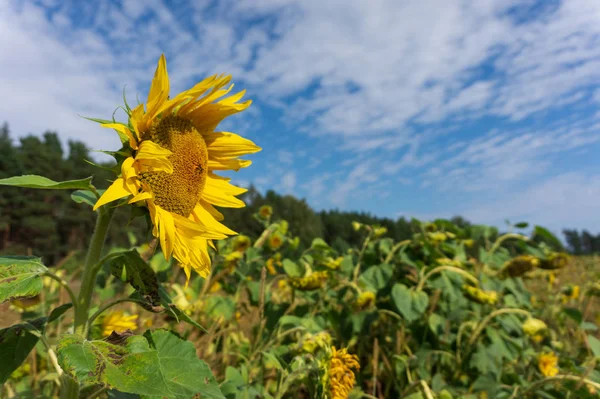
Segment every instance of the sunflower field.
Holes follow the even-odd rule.
[[[71,200],[97,217],[85,257],[74,253],[49,264],[35,256],[0,256],[0,303],[4,303],[0,333],[1,398],[238,399],[325,398],[329,399],[388,398],[431,399],[600,398],[600,352],[599,315],[594,304],[599,293],[597,258],[568,256],[558,239],[541,226],[513,225],[501,235],[495,227],[476,225],[462,226],[444,219],[427,222],[412,220],[410,238],[398,241],[389,237],[387,227],[354,221],[346,227],[360,238],[360,244],[343,249],[319,237],[304,246],[285,217],[276,217],[271,205],[264,205],[247,221],[261,227],[256,239],[230,229],[218,208],[242,208],[244,204],[237,196],[244,192],[218,173],[248,167],[251,163],[238,157],[261,150],[256,144],[236,134],[214,131],[222,119],[251,105],[240,101],[245,92],[229,95],[229,76],[214,76],[171,98],[165,58],[161,56],[146,103],[132,109],[125,103],[128,121],[93,120],[118,132],[124,147],[112,154],[116,161],[112,182],[106,191],[95,188],[90,178],[58,182],[35,174],[0,179],[0,185],[28,189],[71,190]],[[130,208],[132,218],[147,222],[145,240],[129,233],[129,246],[104,245],[115,209]]]

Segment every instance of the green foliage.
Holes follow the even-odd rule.
[[[86,178],[86,179],[57,182],[42,176],[32,175],[25,175],[1,179],[0,180],[0,185],[40,189],[83,189],[81,190],[89,189],[92,178],[90,177]]]
[[[80,384],[97,384],[108,385],[119,391],[142,395],[149,398],[159,398],[186,399],[198,394],[210,399],[224,398],[206,363],[197,358],[193,344],[183,340],[170,331],[159,330],[152,332],[148,331],[142,337],[129,334],[114,334],[103,341],[88,341],[77,335],[63,335],[57,347],[58,361],[62,368]]]
[[[38,295],[42,289],[42,281],[40,276],[46,272],[47,268],[41,263],[41,259],[36,257],[0,257],[0,303],[17,299],[31,297]]]

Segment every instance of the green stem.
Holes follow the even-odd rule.
[[[95,285],[96,278],[100,267],[103,263],[99,263],[106,235],[115,208],[99,207],[95,228],[86,257],[79,294],[76,302],[74,302],[75,313],[74,328],[75,333],[87,337],[87,325],[90,305]],[[79,396],[79,383],[64,373],[62,376],[61,399],[77,399]]]
[[[354,269],[353,276],[353,281],[355,284],[358,280],[361,266],[361,262],[365,251],[371,239],[373,234],[373,230],[369,227],[368,234],[358,255],[357,263]]]
[[[462,275],[472,282],[476,285],[479,285],[479,281],[472,275],[466,271],[455,266],[443,265],[433,269],[424,276],[419,282],[416,288],[416,293],[422,290],[426,281],[432,276],[437,273],[444,271],[452,271]]]
[[[390,252],[387,256],[384,262],[384,263],[388,264],[393,258],[396,252],[401,248],[409,244],[413,241],[408,239],[409,240],[405,240],[398,243],[393,247],[392,248]]]
[[[484,319],[481,322],[476,328],[471,337],[468,343],[469,350],[471,349],[484,329],[491,320],[496,317],[503,314],[516,313],[528,316],[529,317],[531,316],[530,312],[522,309],[514,308],[502,308],[491,313]]]
[[[97,275],[102,263],[98,263],[103,249],[105,238],[115,209],[104,206],[98,209],[98,214],[96,222],[96,226],[89,246],[85,262],[75,315],[74,332],[85,337],[87,336],[87,325],[91,301],[95,285]]]
[[[494,253],[500,246],[504,241],[511,238],[523,240],[524,241],[528,241],[529,239],[528,237],[520,234],[514,233],[508,233],[499,237],[495,242],[489,252],[490,255]]]

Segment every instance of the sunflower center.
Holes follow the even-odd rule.
[[[149,186],[154,194],[156,204],[168,211],[185,217],[189,216],[200,199],[206,182],[207,173],[208,153],[205,141],[190,121],[176,116],[169,116],[152,124],[149,131],[142,136],[143,140],[150,140],[173,152],[169,159],[173,166],[173,174],[162,172],[148,172],[142,173],[141,180]]]

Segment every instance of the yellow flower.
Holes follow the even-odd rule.
[[[547,275],[547,279],[550,286],[552,286],[554,283],[556,279],[556,274],[554,273],[550,273]]]
[[[447,236],[445,233],[441,232],[429,232],[431,233],[427,233],[428,238],[435,242],[442,242],[446,241],[447,237]]]
[[[465,247],[469,248],[473,247],[474,243],[475,243],[473,239],[466,239],[462,241],[464,243]]]
[[[356,221],[352,221],[352,226],[355,231],[359,231],[361,229],[362,225],[362,224]]]
[[[219,292],[222,288],[222,286],[220,282],[216,282],[212,284],[209,290],[209,293],[214,293]]]
[[[445,257],[444,258],[440,258],[436,259],[436,262],[442,265],[448,265],[460,268],[463,267],[463,263],[460,260],[456,259],[452,259]]]
[[[387,233],[387,228],[385,227],[376,227],[373,229],[374,235],[377,238],[382,236]]]
[[[360,365],[358,361],[358,357],[355,355],[348,354],[346,349],[336,350],[336,348],[332,346],[332,353],[327,365],[325,377],[325,383],[331,399],[347,399],[356,381],[353,370],[360,371]]]
[[[463,292],[467,298],[475,302],[482,304],[486,304],[493,305],[497,302],[498,298],[498,293],[495,291],[484,291],[476,287],[471,286],[467,285],[463,285]]]
[[[109,313],[104,316],[102,320],[102,332],[103,336],[108,336],[114,331],[118,333],[121,333],[129,329],[134,331],[137,327],[136,321],[138,317],[137,313],[136,315],[126,316],[123,311],[118,310]]]
[[[272,250],[276,250],[280,248],[281,247],[283,243],[283,239],[282,235],[276,232],[270,235],[268,240],[269,246]]]
[[[167,261],[173,255],[184,269],[189,283],[192,268],[205,278],[210,271],[210,259],[207,246],[212,246],[212,240],[225,238],[236,233],[219,222],[224,217],[214,206],[239,208],[244,206],[243,201],[234,197],[247,191],[229,184],[229,179],[216,175],[213,171],[226,170],[239,170],[250,165],[250,161],[237,159],[241,156],[261,150],[254,143],[233,133],[213,131],[224,118],[247,108],[252,101],[238,102],[244,96],[244,91],[217,101],[228,93],[234,85],[224,88],[230,81],[230,76],[212,76],[200,82],[190,89],[170,98],[169,93],[170,86],[165,57],[161,55],[150,89],[146,105],[141,104],[128,112],[129,119],[128,124],[114,123],[102,123],[103,127],[112,128],[118,131],[123,142],[128,142],[128,156],[121,165],[121,174],[95,204],[94,209],[116,200],[127,198],[129,203],[141,203],[147,207],[153,224],[153,235],[160,239],[161,248]]]
[[[344,259],[344,257],[337,257],[335,260],[331,257],[327,257],[324,262],[323,265],[333,270],[336,270],[340,268],[342,263]]]
[[[235,251],[226,255],[224,259],[225,266],[228,271],[230,274],[234,272],[237,264],[239,260],[241,260],[243,256],[241,252]]]
[[[537,335],[544,330],[548,328],[545,322],[539,319],[533,318],[528,318],[522,325],[523,330],[526,335],[533,337]]]
[[[325,271],[321,271],[308,274],[307,276],[294,278],[290,279],[290,282],[293,287],[302,291],[308,291],[317,289],[323,286],[324,282],[328,279],[329,273]]]
[[[575,300],[579,297],[580,291],[580,287],[577,285],[569,285],[563,289],[562,298],[562,303],[566,303],[570,300]]]
[[[361,310],[365,310],[370,308],[374,305],[376,300],[376,294],[370,291],[366,291],[361,293],[360,293],[355,302],[355,305],[356,309]]]
[[[538,357],[538,366],[540,371],[544,376],[548,377],[555,376],[559,372],[558,365],[558,357],[552,352],[541,354]]]
[[[259,212],[258,213],[261,218],[266,219],[270,218],[272,216],[273,212],[273,210],[271,206],[267,205],[264,205],[259,208]]]
[[[287,303],[291,302],[292,296],[292,289],[290,285],[287,280],[279,280],[277,284],[277,288],[272,293],[272,302],[276,304]]]
[[[234,238],[234,240],[233,247],[235,251],[244,253],[250,246],[251,244],[251,239],[248,237],[244,235],[239,235]]]

